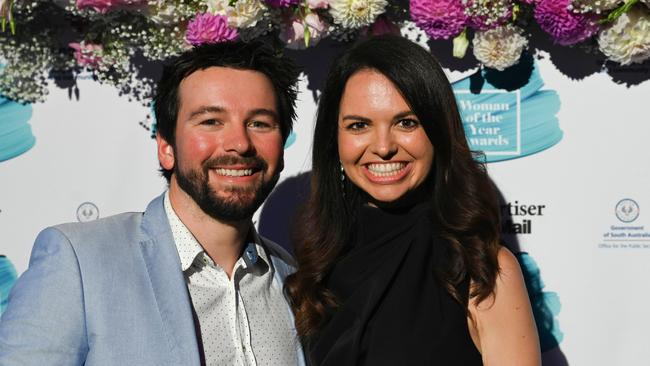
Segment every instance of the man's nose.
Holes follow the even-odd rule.
[[[248,127],[243,123],[231,123],[226,126],[224,131],[223,142],[224,149],[229,152],[235,152],[240,155],[248,155],[255,150],[250,137]]]

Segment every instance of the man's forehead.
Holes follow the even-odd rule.
[[[232,79],[244,78],[259,81],[257,82],[272,84],[271,80],[267,75],[260,71],[244,68],[239,68],[224,66],[212,66],[204,68],[198,69],[186,75],[181,81],[180,86],[193,82],[209,81],[207,80],[217,81],[221,79],[225,81]]]
[[[258,108],[275,109],[276,95],[271,81],[265,74],[254,70],[215,66],[193,72],[184,78],[179,87],[178,100],[180,110],[187,103],[191,104],[192,110],[196,106],[203,108],[204,106],[215,105],[227,109],[228,106],[222,103],[245,104],[252,108]]]

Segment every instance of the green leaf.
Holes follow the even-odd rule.
[[[304,26],[304,37],[305,47],[309,47],[310,40],[311,36],[309,28],[309,26],[303,22]]]
[[[515,4],[513,5],[512,14],[512,21],[514,22],[516,21],[520,11],[520,6],[519,4]]]

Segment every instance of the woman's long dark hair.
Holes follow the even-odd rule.
[[[336,299],[324,284],[324,280],[351,237],[357,209],[362,200],[362,192],[351,183],[341,186],[337,139],[339,106],[346,83],[353,74],[364,69],[376,70],[392,81],[421,122],[434,148],[430,198],[433,206],[436,233],[446,247],[448,256],[437,274],[439,281],[453,297],[466,308],[471,297],[481,302],[492,294],[498,272],[497,253],[499,249],[499,211],[495,191],[482,165],[478,163],[469,148],[453,92],[443,70],[431,54],[415,43],[397,36],[382,36],[370,38],[354,46],[343,54],[330,71],[319,103],[313,144],[311,194],[299,227],[304,228],[297,236],[295,254],[299,265],[296,273],[287,278],[285,287],[295,313],[297,331],[302,340],[308,342],[326,320],[327,307],[336,306]],[[469,278],[473,284],[468,294],[460,289]]]

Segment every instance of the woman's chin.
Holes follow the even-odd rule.
[[[426,200],[425,196],[421,190],[415,190],[413,191],[408,191],[400,195],[369,195],[368,203],[370,206],[388,209],[408,208]]]

